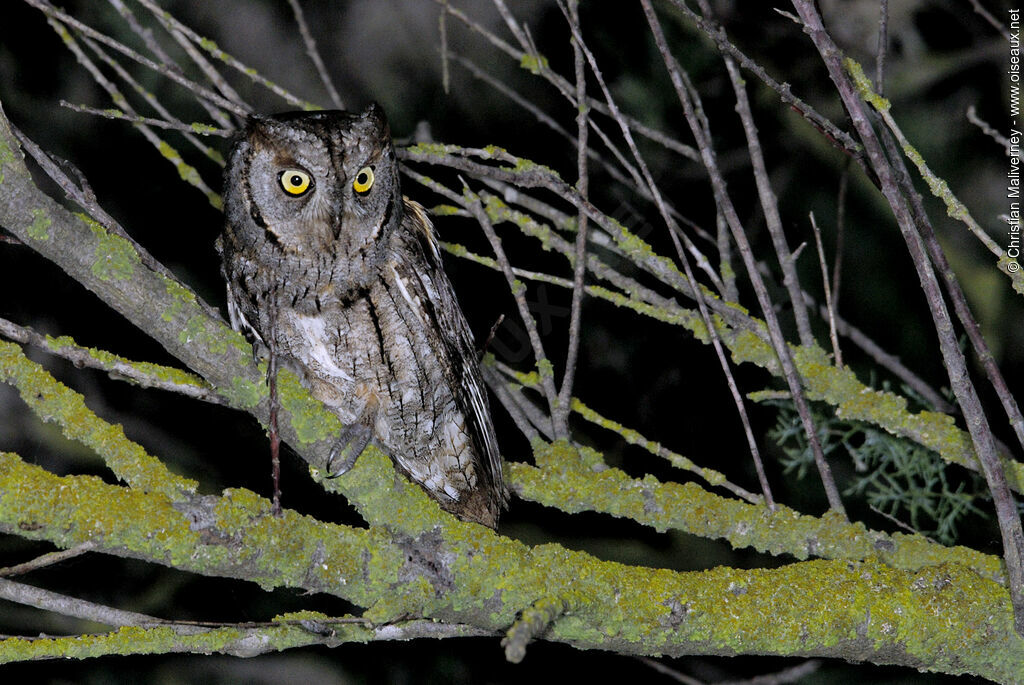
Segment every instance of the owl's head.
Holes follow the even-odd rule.
[[[229,155],[225,175],[225,210],[228,229],[240,243],[256,246],[265,242],[267,247],[293,255],[320,254],[328,250],[349,258],[367,257],[400,220],[401,204],[397,165],[386,118],[380,106],[372,104],[360,114],[338,111],[296,112],[250,117]]]

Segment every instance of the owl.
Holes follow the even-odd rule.
[[[472,335],[445,272],[430,221],[421,205],[402,197],[396,157],[384,111],[375,103],[359,114],[340,111],[296,112],[250,117],[231,149],[225,171],[225,228],[218,241],[232,327],[246,334],[259,349],[273,349],[279,362],[297,371],[313,395],[329,407],[348,428],[340,437],[336,451],[353,453],[338,470],[346,469],[372,436],[391,454],[396,467],[448,510],[463,519],[494,527],[507,500],[499,454]]]

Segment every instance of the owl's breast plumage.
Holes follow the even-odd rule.
[[[342,421],[349,424],[369,416],[376,436],[391,452],[400,468],[435,494],[457,500],[477,484],[475,447],[451,383],[438,356],[437,345],[432,343],[422,299],[413,289],[414,285],[399,273],[405,266],[392,260],[381,269],[378,277],[368,288],[321,294],[317,311],[282,306],[278,321],[278,342],[282,355],[302,361],[306,381],[315,396],[336,411]]]

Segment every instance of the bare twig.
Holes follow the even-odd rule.
[[[966,112],[966,117],[968,121],[978,127],[983,133],[991,138],[997,143],[1003,147],[1007,156],[1011,156],[1012,149],[1010,141],[998,131],[978,116],[977,111],[974,105],[970,105]]]
[[[803,300],[794,256],[790,251],[783,229],[776,196],[772,188],[744,83],[737,66],[731,56],[723,55],[736,98],[736,110],[742,122],[761,206],[776,255],[783,273],[783,283],[789,295],[801,344],[810,345],[814,343],[806,306]]]
[[[160,102],[156,96],[140,84],[126,69],[95,41],[84,37],[85,44],[125,82],[141,97],[166,121],[186,126],[165,107]],[[224,162],[220,153],[200,140],[189,127],[189,131],[183,133],[184,137],[207,157],[223,167]],[[215,106],[203,100],[198,100],[225,131],[234,130],[230,118]],[[173,63],[169,58],[161,57],[165,64]],[[120,4],[119,0],[111,0],[112,3]],[[143,31],[142,27],[138,27],[138,31]],[[148,30],[145,35],[149,35]]]
[[[83,50],[67,27],[52,17],[48,17],[48,22],[62,39],[68,48],[91,75],[94,81],[109,94],[113,102],[131,116],[136,115],[135,111],[115,84],[108,79],[89,56]],[[182,178],[201,191],[213,207],[221,209],[221,197],[209,188],[195,169],[186,164],[174,148],[163,140],[144,123],[134,123],[135,128],[169,161],[176,166]],[[78,31],[83,40],[97,55],[101,53],[95,41],[84,31]]]
[[[827,310],[830,333],[830,339],[832,344],[835,364],[840,367],[843,365],[841,351],[839,345],[836,324],[836,315],[834,310],[832,293],[829,280],[827,264],[821,237],[821,232],[815,220],[813,211],[809,216],[815,239],[819,264],[821,270],[825,301],[825,306]]]
[[[543,344],[525,298],[525,286],[517,280],[499,239],[478,195],[470,190],[468,186],[464,186],[464,200],[457,200],[472,213],[482,227],[511,290],[532,347],[538,372],[541,379],[541,385],[551,412],[556,410],[558,399],[553,378],[553,370],[544,350]],[[557,438],[568,438],[567,427],[554,423],[554,433]]]
[[[159,619],[145,614],[117,609],[53,592],[22,583],[0,578],[0,597],[6,600],[72,617],[95,622],[110,626],[134,626],[160,624],[164,623]],[[194,632],[201,629],[191,626],[178,628],[187,632]]]
[[[93,550],[96,546],[95,541],[89,540],[70,548],[41,555],[27,562],[8,567],[0,568],[0,577],[9,577],[26,573],[70,559]]]
[[[848,159],[843,166],[840,179],[836,202],[836,233],[835,258],[832,271],[832,288],[833,298],[829,305],[833,311],[838,311],[838,301],[841,288],[841,283],[846,223],[846,212],[849,181],[850,163]]]
[[[447,0],[445,0],[445,4],[439,13],[438,22],[442,76],[442,89],[447,95],[450,91],[450,74],[448,44],[447,13]]]
[[[580,204],[578,210],[578,224],[573,265],[573,284],[569,328],[569,339],[564,373],[558,395],[558,403],[553,413],[554,422],[561,425],[560,429],[568,433],[567,420],[580,342],[581,311],[584,293],[584,281],[586,270],[586,248],[588,229],[588,217]],[[585,104],[577,107],[577,171],[578,177],[576,188],[581,199],[587,199],[589,187],[587,160],[589,121],[589,111]],[[577,103],[586,103],[586,80],[584,59],[580,45],[573,39],[574,64],[576,88]],[[574,32],[579,32],[578,0],[569,0],[567,13]]]
[[[972,6],[975,12],[979,15],[1002,35],[1008,42],[1012,42],[1013,38],[1007,28],[986,9],[981,4],[980,0],[968,0]]]
[[[523,50],[519,50],[506,42],[456,8],[448,4],[447,0],[434,0],[434,2],[446,8],[449,13],[475,32],[485,37],[490,43],[522,65],[525,57],[534,68],[536,74],[546,79],[553,85],[575,106],[574,89],[571,83],[546,67],[543,56],[533,53],[525,33],[517,27],[523,38],[524,43],[527,47]],[[654,142],[693,161],[699,161],[699,154],[692,147],[679,142],[662,132],[644,125],[640,121],[622,114],[632,130]],[[587,104],[592,109],[603,114],[611,115],[606,104],[597,99],[589,98]],[[601,135],[597,130],[596,121],[591,117],[590,122],[593,129]],[[512,24],[516,23],[512,17]]]
[[[212,41],[201,36],[160,7],[152,0],[136,0],[148,9],[153,15],[190,54],[190,56],[219,89],[226,92],[224,99],[233,102],[237,96],[220,74],[195,52],[185,45],[189,41],[206,52],[256,83],[260,84],[293,106],[303,109],[315,109],[315,106],[299,98],[222,50]],[[234,106],[242,112],[230,110],[244,118],[249,112],[249,108],[238,98],[238,104]]]
[[[314,64],[318,74],[335,108],[344,110],[344,104],[341,99],[326,68],[315,41],[310,31],[300,4],[298,0],[288,0],[294,15],[298,29],[305,45],[307,54]]]
[[[748,57],[729,41],[724,29],[709,18],[698,15],[681,0],[671,0],[672,4],[691,20],[707,35],[712,39],[721,53],[731,55],[744,68],[777,93],[782,101],[788,104],[813,126],[823,133],[832,144],[841,149],[858,163],[871,178],[873,174],[863,155],[862,147],[845,131],[841,129],[805,102],[793,94],[789,83],[780,83],[770,76],[765,69]]]
[[[876,64],[876,77],[875,84],[876,90],[881,96],[884,92],[885,63],[888,51],[888,21],[889,17],[888,10],[888,0],[879,0],[879,23],[877,49]]]

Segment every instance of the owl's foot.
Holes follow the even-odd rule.
[[[371,428],[360,420],[346,427],[339,436],[329,455],[327,463],[329,478],[334,478],[342,475],[353,467],[358,457],[366,447],[373,435]]]

